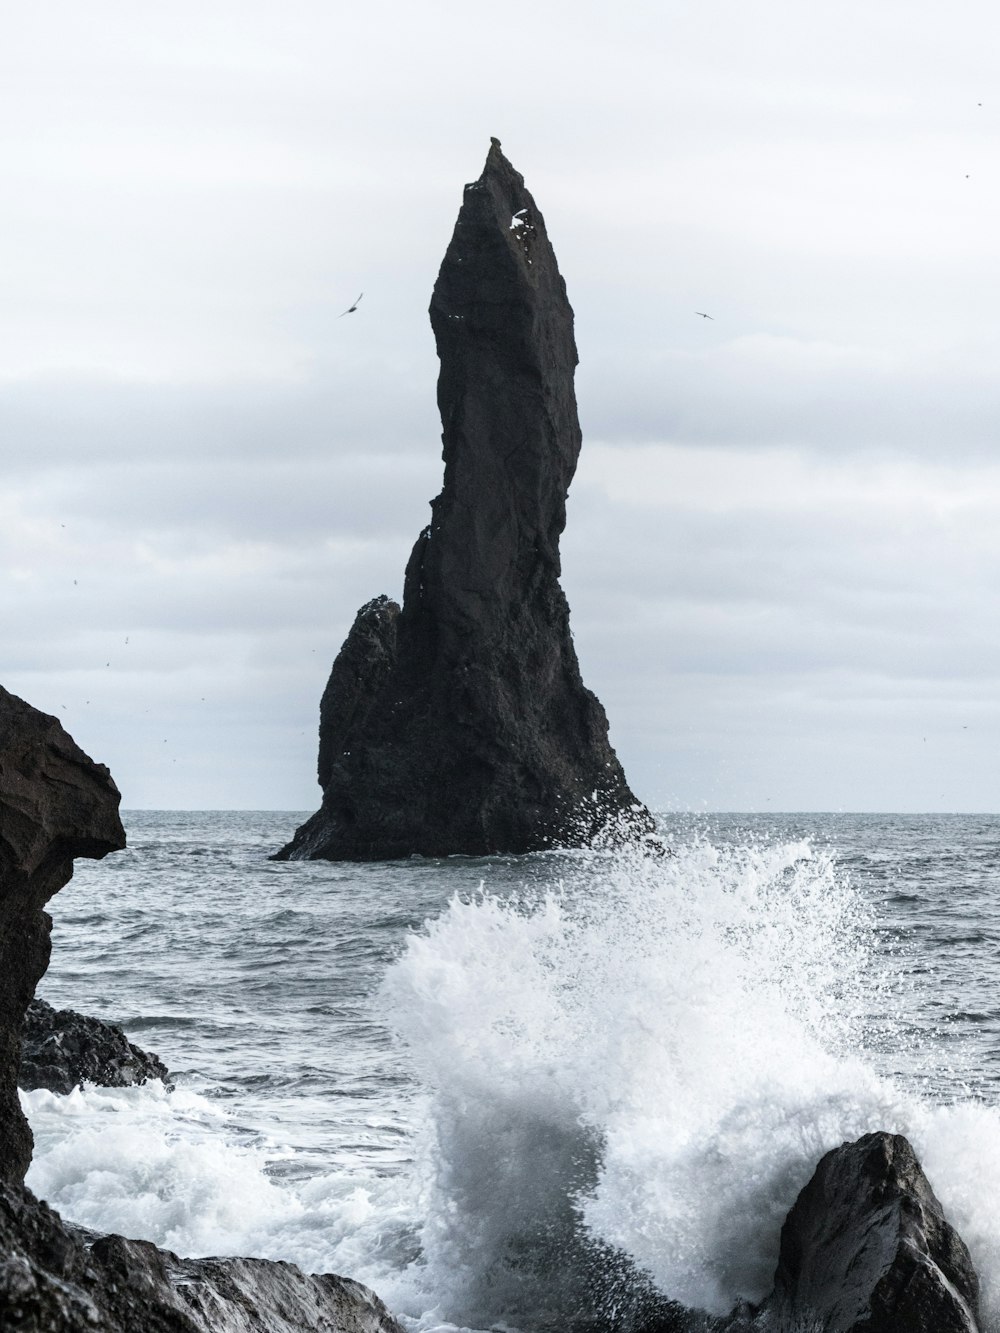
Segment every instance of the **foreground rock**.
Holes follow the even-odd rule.
[[[402,609],[383,596],[362,608],[333,669],[321,709],[319,776],[324,802],[277,858],[379,859],[423,855],[511,853],[587,844],[606,831],[625,837],[652,833],[653,820],[631,792],[608,740],[608,722],[598,699],[582,684],[560,580],[559,538],[565,525],[565,503],[581,445],[573,382],[577,360],[572,312],[540,211],[495,139],[480,180],[469,186],[432,295],[430,314],[440,360],[438,399],[443,425],[444,484],[407,565]]]
[[[978,1333],[979,1282],[965,1245],[946,1218],[908,1141],[900,1135],[874,1133],[827,1153],[797,1200],[783,1226],[774,1290],[753,1327],[777,1330],[815,1328],[827,1333]]]
[[[647,1290],[617,1324],[618,1329],[642,1333],[979,1333],[979,1282],[966,1246],[947,1220],[907,1139],[880,1131],[839,1147],[824,1156],[788,1214],[782,1229],[773,1293],[758,1307],[743,1302],[726,1317],[682,1308]]]
[[[0,1328],[35,1333],[237,1333],[301,1333],[304,1329],[336,1333],[403,1333],[398,1324],[370,1289],[333,1275],[306,1276],[295,1265],[252,1259],[183,1260],[146,1242],[130,1241],[114,1235],[99,1237],[65,1226],[54,1212],[21,1187],[0,1185]]]
[[[107,1087],[121,1087],[144,1083],[149,1079],[170,1080],[167,1068],[155,1054],[146,1052],[129,1041],[120,1027],[68,1010],[56,1010],[47,1002],[36,997],[29,1006],[22,1029],[21,1056],[18,1083],[23,1090],[45,1089],[60,1094],[67,1094],[84,1082]]]
[[[17,1088],[22,1024],[36,986],[49,963],[51,919],[43,909],[47,901],[72,878],[74,857],[101,858],[126,844],[118,811],[120,795],[106,767],[93,762],[73,741],[56,718],[45,715],[0,687],[0,1180],[21,1183],[30,1161],[32,1137],[18,1101]]]

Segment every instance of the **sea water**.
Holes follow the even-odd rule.
[[[37,1143],[28,1184],[74,1222],[150,1240],[183,1254],[253,1254],[352,1276],[371,1285],[411,1327],[539,1328],[608,1310],[599,1274],[615,1273],[614,1300],[632,1282],[717,1313],[769,1290],[784,1216],[825,1150],[875,1128],[907,1134],[981,1274],[990,1326],[1000,1324],[1000,816],[664,816],[669,858],[607,851],[349,865],[268,861],[304,816],[247,812],[126,813],[129,849],[100,863],[78,862],[75,879],[53,900],[54,958],[39,992],[52,1002],[117,1022],[171,1068],[174,1085],[24,1095]]]

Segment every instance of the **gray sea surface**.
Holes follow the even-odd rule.
[[[983,1272],[991,1310],[1000,1278],[1000,1219],[982,1197],[1000,1188],[1000,817],[991,815],[662,815],[660,825],[676,855],[660,860],[607,852],[342,865],[269,861],[306,812],[124,812],[129,848],[99,863],[78,862],[75,878],[53,901],[53,963],[38,992],[52,1002],[115,1022],[166,1062],[177,1086],[26,1098],[39,1144],[30,1182],[74,1221],[149,1238],[188,1253],[259,1253],[368,1280],[415,1326],[540,1326],[580,1310],[585,1282],[573,1269],[590,1242],[615,1248],[673,1297],[719,1311],[767,1289],[782,1216],[825,1148],[872,1127],[908,1132]]]

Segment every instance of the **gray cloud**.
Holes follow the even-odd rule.
[[[998,570],[996,420],[1000,107],[989,100],[1000,17],[981,0],[954,14],[852,0],[828,15],[785,0],[619,9],[541,0],[529,18],[480,24],[445,0],[409,8],[388,0],[349,10],[308,1],[152,9],[59,1],[12,15],[0,61],[5,271],[0,326],[0,608],[5,630],[5,685],[58,714],[120,781],[127,805],[312,806],[316,715],[329,664],[361,601],[400,590],[404,562],[441,480],[435,356],[425,309],[466,181],[478,175],[490,134],[498,134],[544,209],[577,315],[584,452],[570,499],[564,574],[584,676],[603,699],[634,786],[655,802],[733,807],[974,808],[992,803],[1000,650],[993,611]]]

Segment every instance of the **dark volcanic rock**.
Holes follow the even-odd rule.
[[[306,1329],[337,1333],[403,1333],[399,1325],[368,1287],[333,1275],[307,1276],[292,1264],[244,1258],[185,1260],[143,1241],[130,1241],[115,1235],[99,1237],[64,1225],[58,1215],[21,1187],[0,1185],[0,1328],[33,1333],[224,1333],[299,1333]]]
[[[26,1011],[49,960],[51,920],[43,906],[72,877],[74,856],[99,858],[126,845],[118,810],[120,795],[106,767],[93,762],[66,733],[56,718],[41,713],[0,687],[0,1179],[20,1183],[30,1162],[32,1137],[16,1096],[21,1030]]]
[[[774,1290],[753,1328],[771,1329],[815,1328],[827,1333],[977,1333],[979,1283],[965,1245],[948,1222],[906,1138],[875,1132],[826,1154],[790,1212],[783,1227]]]
[[[146,1052],[129,1041],[120,1027],[68,1010],[55,1010],[50,1004],[36,997],[29,1006],[22,1031],[21,1058],[18,1085],[25,1090],[44,1088],[56,1093],[67,1094],[84,1081],[101,1086],[120,1087],[143,1083],[149,1078],[169,1082],[168,1070],[155,1054]]]
[[[444,484],[407,565],[402,611],[383,597],[362,609],[333,669],[321,710],[320,774],[323,804],[278,858],[370,859],[462,853],[476,855],[584,845],[608,828],[621,837],[652,833],[652,818],[633,796],[609,741],[607,720],[598,699],[582,684],[561,586],[558,544],[581,442],[573,384],[577,360],[572,312],[540,211],[494,140],[481,179],[469,186],[432,295],[430,314],[440,360],[438,399],[443,425]]]

